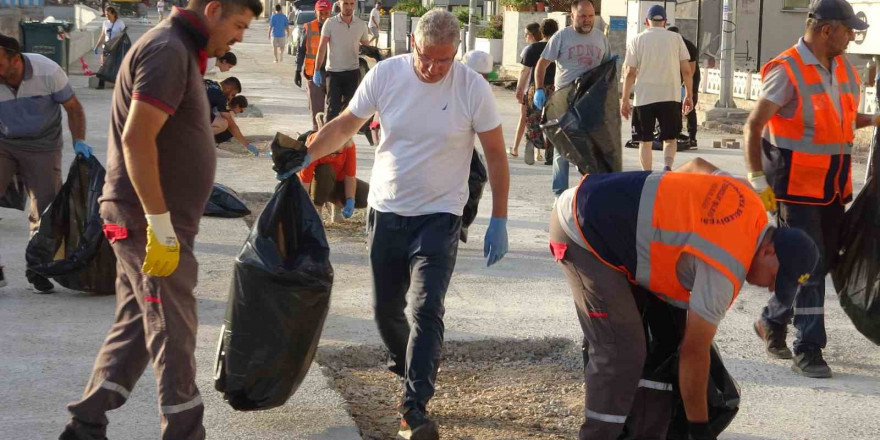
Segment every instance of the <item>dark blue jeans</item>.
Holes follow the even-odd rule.
[[[373,279],[374,315],[381,337],[389,352],[388,369],[405,379],[403,408],[417,408],[423,411],[435,391],[435,381],[441,357],[444,334],[444,301],[456,260],[462,217],[446,213],[440,213],[411,217],[377,211],[371,208],[368,217],[368,242]],[[412,308],[413,322],[411,328],[404,312],[407,305],[406,293],[412,289]]]
[[[839,228],[843,219],[844,207],[836,198],[831,204],[822,206],[786,203],[780,201],[777,215],[778,225],[802,229],[816,242],[820,255],[816,268],[806,283],[794,289],[779,289],[774,292],[762,312],[762,320],[774,327],[786,326],[794,318],[796,336],[793,347],[795,353],[824,349],[827,341],[824,323],[825,277],[833,266],[839,247]]]

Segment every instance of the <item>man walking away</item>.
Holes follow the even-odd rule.
[[[701,79],[701,73],[698,67],[699,57],[699,52],[695,44],[682,36],[682,38],[687,48],[689,56],[689,64],[692,75],[692,84],[691,93],[693,106],[693,110],[686,115],[687,120],[687,124],[689,148],[697,148],[697,139],[696,137],[698,128],[696,107],[698,103],[698,92]],[[678,27],[674,26],[668,28],[669,31],[679,33]],[[682,84],[684,84],[684,78],[682,78]]]
[[[316,64],[316,59],[321,39],[321,29],[330,16],[331,5],[329,0],[319,0],[315,3],[316,19],[304,24],[300,39],[298,43],[296,69],[294,81],[297,87],[302,87],[302,77],[306,77],[307,101],[311,115],[312,129],[317,131],[318,127],[316,117],[318,113],[323,113],[325,108],[326,89],[323,84],[319,85],[314,82],[315,71],[323,71],[324,66]]]
[[[548,120],[557,119],[568,111],[572,95],[576,90],[572,83],[584,74],[601,64],[609,54],[609,48],[606,36],[593,26],[596,15],[592,0],[573,0],[571,7],[572,25],[555,34],[548,42],[535,68],[535,81],[536,87],[533,102],[538,109],[543,109],[547,105],[546,116]],[[553,168],[552,191],[557,197],[569,187],[569,163],[559,151],[555,151]],[[556,73],[554,87],[555,91],[549,99],[544,87],[547,68],[554,60],[556,64]]]
[[[282,13],[282,8],[280,4],[276,4],[275,7],[275,12],[270,19],[269,37],[273,48],[274,63],[282,62],[283,54],[287,39],[290,33],[288,18]]]
[[[797,285],[815,266],[819,253],[813,241],[798,229],[770,226],[760,198],[743,182],[728,175],[702,159],[694,159],[675,172],[655,173],[641,171],[587,175],[579,185],[562,193],[550,218],[550,250],[569,282],[589,354],[585,366],[585,421],[579,431],[579,440],[666,439],[674,393],[680,393],[688,422],[690,440],[716,440],[708,422],[707,397],[711,344],[719,324],[745,282],[772,290],[786,284]],[[645,365],[647,354],[644,320],[650,323],[655,347],[668,347],[669,357],[678,351],[678,384],[659,381]],[[682,337],[677,323],[678,310],[687,315]],[[736,210],[736,215],[721,214]]]
[[[31,235],[39,226],[40,215],[53,200],[61,185],[61,164],[63,143],[61,107],[67,112],[69,129],[73,140],[74,153],[89,157],[92,148],[85,144],[86,122],[83,108],[72,90],[68,78],[58,64],[42,55],[22,52],[18,41],[0,33],[0,198],[4,195],[16,173],[22,178],[31,202],[28,215]],[[28,270],[25,275],[36,293],[50,293],[54,288],[53,284],[46,278]]]
[[[763,66],[761,95],[744,128],[746,162],[749,180],[763,199],[768,210],[776,210],[779,201],[777,220],[779,224],[801,229],[814,239],[820,250],[820,262],[803,285],[790,284],[777,287],[755,325],[755,330],[764,341],[769,357],[793,360],[792,371],[814,379],[831,377],[831,370],[821,354],[827,343],[824,321],[825,278],[839,250],[839,229],[844,213],[845,204],[852,200],[851,152],[855,129],[878,124],[878,116],[857,113],[860,96],[860,79],[856,69],[846,58],[845,49],[854,38],[854,30],[866,30],[868,25],[856,17],[850,4],[843,0],[816,0],[811,5],[804,36],[794,45]],[[794,353],[786,346],[786,331],[792,317],[797,331],[793,345]]]
[[[359,46],[369,44],[369,36],[365,22],[354,15],[354,0],[340,0],[342,7],[342,12],[328,20],[322,28],[321,39],[317,55],[316,65],[321,66],[327,60],[326,70],[327,74],[326,117],[328,122],[337,117],[347,105],[354,95],[360,81]],[[316,85],[321,86],[324,79],[319,69],[315,74],[313,79]]]
[[[427,405],[434,393],[444,334],[444,299],[455,264],[462,214],[467,195],[467,182],[475,135],[479,137],[487,162],[493,202],[492,215],[484,242],[484,253],[490,266],[500,260],[507,251],[506,219],[509,175],[500,116],[489,84],[480,74],[455,61],[459,40],[459,22],[452,13],[434,8],[420,19],[411,41],[415,52],[384,60],[370,70],[348,109],[319,131],[309,149],[310,161],[326,156],[348,141],[375,112],[382,120],[382,135],[373,168],[368,199],[368,232],[376,321],[383,341],[390,352],[389,369],[404,380],[403,398],[399,408],[402,418],[397,439],[439,440],[439,427],[428,416]],[[408,322],[405,312],[408,290],[413,290],[412,327]]]
[[[381,18],[380,16],[380,12],[382,5],[381,1],[377,0],[370,14],[369,25],[369,31],[371,35],[369,44],[372,46],[377,46],[379,37],[379,26]]]
[[[690,112],[693,107],[691,95],[692,83],[688,49],[680,35],[666,30],[666,11],[661,5],[654,5],[649,9],[645,20],[648,28],[636,36],[628,46],[624,64],[626,71],[620,106],[622,117],[629,119],[635,106],[636,118],[639,124],[634,125],[635,140],[639,141],[640,164],[643,170],[652,170],[652,147],[655,126],[659,121],[660,139],[663,143],[664,170],[671,170],[677,148],[677,137],[681,130],[681,116]],[[685,98],[681,100],[681,82],[685,82]],[[629,96],[634,89],[635,95],[634,104],[630,103]]]
[[[198,267],[192,251],[199,222],[213,185],[216,160],[203,79],[206,55],[222,56],[234,42],[240,42],[252,19],[263,11],[259,0],[191,0],[185,9],[175,9],[168,18],[139,38],[122,64],[112,101],[106,178],[100,203],[104,230],[117,259],[116,318],[94,363],[93,372],[81,399],[67,406],[71,419],[59,440],[106,440],[107,412],[123,405],[150,361],[157,381],[162,440],[204,440],[202,399],[195,381],[196,367],[194,354],[198,324],[195,295]]]

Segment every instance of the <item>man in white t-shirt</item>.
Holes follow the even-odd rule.
[[[367,74],[346,111],[321,129],[311,144],[305,165],[338,149],[376,112],[380,116],[382,134],[375,158],[369,192],[368,239],[373,280],[375,317],[382,338],[390,353],[389,370],[405,379],[399,435],[403,438],[434,440],[439,438],[438,426],[426,416],[426,407],[435,390],[435,381],[442,350],[444,299],[455,264],[463,209],[468,197],[467,183],[475,136],[479,137],[487,162],[493,202],[491,218],[484,242],[484,253],[490,266],[500,260],[508,250],[506,225],[509,176],[500,116],[489,84],[480,75],[455,60],[459,39],[458,20],[448,11],[435,9],[424,15],[418,23],[412,41],[414,53],[394,57],[379,63]],[[413,326],[409,326],[405,313],[407,292],[411,287],[415,300],[412,306]]]
[[[376,46],[378,43],[379,34],[380,12],[382,5],[381,1],[377,0],[374,7],[371,12],[368,24],[369,31],[371,36],[369,45]]]
[[[671,170],[677,148],[677,137],[682,128],[681,116],[692,111],[692,79],[689,53],[682,37],[678,34],[665,29],[667,20],[665,9],[657,4],[649,9],[645,21],[649,27],[633,38],[627,48],[624,64],[626,70],[624,86],[621,97],[621,116],[628,118],[633,114],[634,139],[639,141],[640,163],[643,170],[652,170],[652,147],[655,125],[659,121],[660,139],[663,143],[664,170]],[[634,104],[630,104],[629,98],[631,90],[635,92]],[[685,85],[684,101],[681,97],[682,81]]]
[[[535,84],[543,85],[546,72],[551,63],[556,62],[554,91],[548,94],[543,87],[536,88],[533,103],[540,110],[547,104],[546,115],[548,120],[559,118],[568,110],[571,98],[575,88],[571,87],[574,81],[602,63],[608,55],[610,51],[606,37],[594,24],[597,17],[592,0],[574,0],[571,5],[571,13],[572,25],[553,35],[548,42],[535,67]],[[553,174],[551,186],[554,195],[558,197],[569,186],[569,163],[556,148],[554,159]]]

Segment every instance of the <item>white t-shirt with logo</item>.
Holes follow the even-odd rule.
[[[490,131],[500,126],[501,120],[490,85],[483,77],[456,60],[444,79],[437,83],[424,83],[417,77],[413,67],[413,54],[405,54],[382,61],[369,71],[349,105],[349,109],[355,116],[366,119],[378,111],[381,122],[381,140],[376,152],[370,183],[368,205],[381,212],[390,212],[403,216],[414,216],[437,213],[449,213],[461,216],[468,196],[467,183],[474,146],[475,134]]]
[[[680,61],[688,61],[690,56],[682,37],[677,33],[661,28],[649,28],[634,37],[628,46],[624,66],[639,69],[637,75],[634,87],[634,106],[641,106],[658,102],[681,102],[681,86],[682,82]]]

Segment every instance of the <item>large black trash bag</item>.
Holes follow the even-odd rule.
[[[582,174],[617,172],[622,170],[622,151],[620,132],[619,98],[617,72],[617,57],[608,60],[581,76],[574,84],[575,90],[568,110],[562,117],[549,121],[542,126],[546,137],[565,159],[576,165]]]
[[[23,211],[26,205],[27,199],[27,194],[22,180],[18,174],[15,174],[2,197],[0,197],[0,207],[15,209]]]
[[[871,176],[847,212],[841,227],[840,246],[838,257],[831,274],[842,307],[860,333],[876,344],[880,345],[880,181],[877,177],[878,163],[880,159],[880,154],[874,150]],[[880,134],[875,134],[875,147]]]
[[[328,310],[334,271],[329,260],[329,248],[321,219],[296,174],[280,183],[259,218],[235,261],[226,314],[221,334],[215,366],[215,388],[224,394],[224,399],[236,410],[263,410],[283,405],[302,382],[313,360]],[[285,172],[287,168],[277,168],[276,171]],[[273,158],[276,150],[273,143]]]
[[[206,216],[229,218],[236,218],[243,217],[251,213],[246,204],[235,191],[228,187],[219,183],[215,183],[213,187],[211,195],[207,203],[203,214]]]
[[[643,375],[648,380],[673,384],[674,397],[669,427],[667,431],[667,440],[689,440],[686,414],[680,394],[678,374],[678,351],[685,329],[687,318],[687,310],[674,307],[664,302],[646,290],[636,287],[636,297],[641,296],[646,304],[642,308],[647,348],[647,354]],[[740,390],[738,385],[726,369],[719,353],[717,346],[713,343],[710,350],[710,366],[707,398],[710,428],[716,436],[726,429],[738,412],[740,399]]]
[[[474,149],[471,162],[468,183],[469,195],[462,214],[462,227],[460,233],[460,240],[467,243],[468,233],[468,227],[472,224],[476,217],[478,212],[479,203],[481,199],[484,187],[488,180],[488,174],[484,161],[479,153]]]
[[[42,214],[38,230],[31,238],[26,249],[27,268],[35,272],[53,279],[61,285],[70,289],[101,294],[111,294],[115,293],[116,259],[109,243],[103,235],[103,222],[100,216],[98,199],[102,192],[105,174],[104,168],[93,155],[87,159],[78,154],[71,166],[66,180],[53,201]]]
[[[99,79],[109,82],[115,82],[123,59],[132,45],[131,41],[126,32],[124,30],[123,33],[111,39],[111,41],[105,44],[103,63],[95,75]]]

